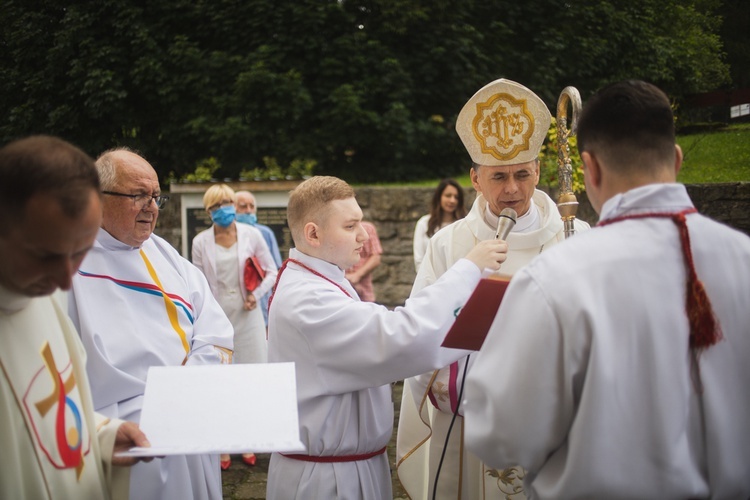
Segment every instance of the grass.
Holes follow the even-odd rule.
[[[678,136],[677,141],[682,149],[684,157],[682,168],[678,176],[678,181],[685,184],[733,182],[750,181],[750,123],[729,126],[715,131]]]
[[[681,146],[684,156],[683,164],[677,180],[685,184],[749,182],[750,178],[750,123],[742,123],[716,129],[706,132],[681,135],[677,136],[677,143]],[[420,187],[436,186],[440,179],[429,179],[406,183],[387,183],[382,185],[404,185]],[[471,182],[468,173],[453,178],[462,186],[470,188]]]

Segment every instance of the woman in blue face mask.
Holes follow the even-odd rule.
[[[267,361],[267,348],[264,319],[259,307],[260,299],[274,284],[278,269],[260,232],[248,224],[237,224],[235,208],[236,194],[227,184],[218,184],[210,187],[204,195],[203,204],[213,223],[211,227],[195,236],[192,246],[192,261],[205,275],[213,294],[230,320],[234,328],[234,363],[261,363]],[[266,276],[254,290],[245,289],[244,272],[246,263],[250,257],[256,257]],[[221,470],[227,470],[231,464],[230,455],[221,455]],[[249,465],[255,465],[255,454],[249,453],[242,456],[243,462]]]

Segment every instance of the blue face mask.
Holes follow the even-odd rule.
[[[236,211],[234,205],[226,205],[228,206],[223,206],[211,212],[212,221],[216,224],[221,227],[228,227],[235,219],[236,215]]]
[[[254,225],[257,223],[257,215],[254,213],[244,213],[240,214],[236,214],[236,220],[239,222],[247,224]]]

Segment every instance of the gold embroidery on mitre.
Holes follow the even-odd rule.
[[[514,159],[520,152],[529,150],[529,143],[534,131],[534,117],[527,107],[527,99],[517,99],[506,93],[500,93],[492,96],[487,102],[477,104],[477,113],[472,123],[472,130],[481,147],[481,152],[502,161]]]

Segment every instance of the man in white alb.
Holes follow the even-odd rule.
[[[529,89],[513,81],[502,79],[489,83],[471,97],[458,116],[456,129],[472,160],[471,181],[478,194],[468,216],[435,233],[431,239],[413,287],[412,295],[435,281],[455,262],[481,241],[494,238],[502,209],[511,208],[518,214],[516,223],[506,240],[509,247],[507,259],[501,266],[500,274],[510,276],[541,252],[564,240],[564,228],[557,206],[545,192],[536,189],[540,175],[539,153],[552,119],[544,102]],[[432,498],[433,487],[447,435],[450,439],[440,470],[436,499],[475,498],[523,498],[521,479],[524,472],[518,468],[500,471],[487,467],[463,447],[464,423],[459,405],[463,373],[472,361],[471,355],[444,368],[405,380],[397,440],[397,461],[399,478],[412,499]],[[588,229],[588,224],[576,219],[576,231]],[[458,414],[449,434],[448,428],[456,410]]]
[[[97,411],[109,416],[139,421],[148,369],[152,366],[171,366],[227,363],[231,360],[233,327],[212,294],[205,277],[195,266],[180,256],[170,244],[152,233],[161,207],[166,200],[161,194],[156,172],[146,160],[131,151],[119,149],[104,153],[97,161],[104,201],[102,225],[95,242],[74,279],[69,306],[70,315],[79,330],[88,354],[87,370],[92,383],[93,400]],[[131,476],[131,498],[219,499],[222,495],[218,455],[168,456],[134,467]]]
[[[508,247],[501,241],[484,241],[456,263],[438,282],[393,311],[375,303],[361,301],[352,285],[345,277],[345,271],[357,263],[368,234],[361,224],[362,213],[350,185],[335,177],[315,176],[300,184],[290,193],[287,215],[295,246],[279,274],[277,286],[269,305],[269,362],[295,362],[300,437],[307,448],[306,454],[273,453],[269,467],[266,497],[271,500],[306,499],[345,499],[380,500],[392,498],[392,482],[386,447],[393,430],[393,408],[391,383],[419,372],[445,364],[462,356],[465,351],[439,347],[454,318],[452,311],[464,304],[479,281],[484,269],[497,270]]]

